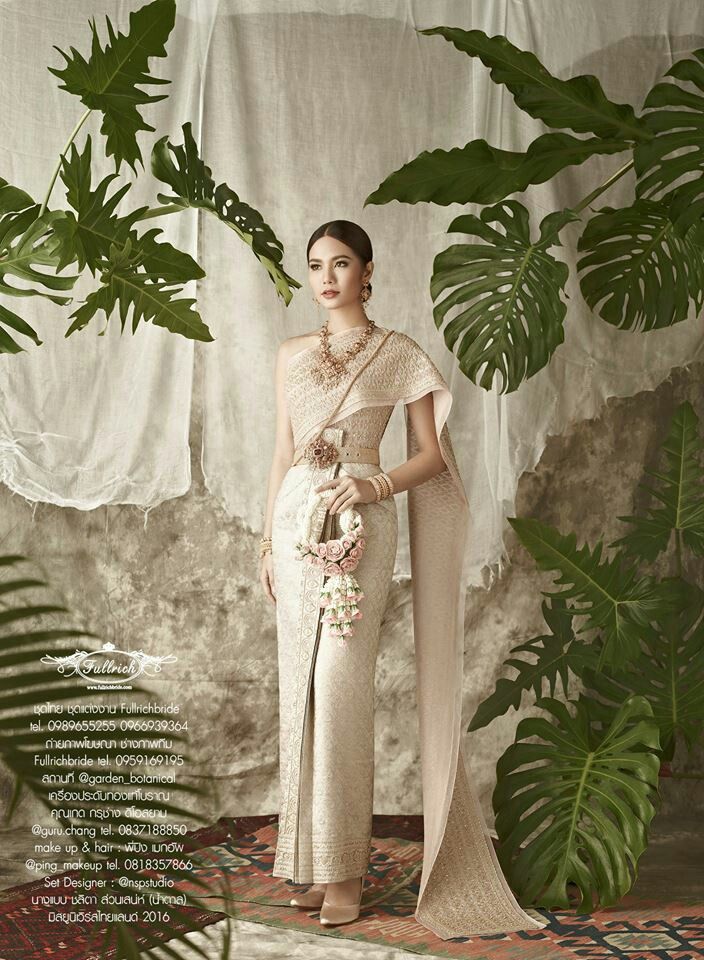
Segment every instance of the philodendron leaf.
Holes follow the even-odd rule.
[[[579,217],[569,209],[548,215],[541,223],[541,234],[536,242],[531,241],[528,210],[516,201],[508,200],[482,210],[479,217],[470,214],[458,216],[449,226],[448,233],[461,232],[479,237],[484,242],[473,244],[454,244],[434,258],[430,289],[433,300],[450,287],[452,292],[436,304],[433,311],[436,327],[441,327],[449,310],[457,306],[461,307],[442,332],[448,348],[456,353],[461,371],[471,380],[486,389],[491,389],[497,373],[500,392],[511,392],[546,365],[554,351],[564,338],[563,321],[567,307],[560,297],[568,277],[567,265],[548,254],[548,247],[559,243],[558,232],[564,224]],[[488,225],[495,220],[503,227],[503,232]]]
[[[634,165],[637,176],[636,197],[647,199],[660,199],[670,207],[670,216],[682,234],[688,227],[704,218],[704,48],[698,48],[689,57],[675,62],[665,75],[682,83],[659,82],[651,89],[642,105],[653,110],[643,113],[642,121],[652,137],[638,144],[634,152]],[[692,84],[693,90],[683,84]]]
[[[54,272],[46,272],[38,267],[59,268],[60,256],[54,227],[63,216],[61,211],[47,211],[39,218],[40,207],[29,194],[0,178],[0,293],[16,297],[42,296],[58,304],[67,304],[71,298],[50,291],[71,289],[76,279],[76,275],[57,276]],[[0,305],[0,353],[17,353],[25,350],[12,338],[9,329],[29,338],[38,346],[42,343],[34,328],[7,307]],[[16,278],[30,285],[20,286],[9,282],[11,278]]]
[[[586,664],[582,674],[586,696],[590,697],[590,711],[603,723],[608,724],[623,701],[633,694],[638,694],[649,702],[660,732],[661,760],[670,762],[674,756],[677,736],[682,736],[690,750],[704,739],[704,591],[695,585],[679,583],[684,587],[687,600],[678,611],[663,617],[655,633],[644,636],[642,653],[639,657],[626,663],[621,670],[606,669],[598,672]]]
[[[288,305],[292,296],[291,288],[301,287],[300,283],[286,273],[281,265],[283,246],[257,210],[240,200],[237,194],[224,183],[216,187],[209,168],[200,156],[189,122],[182,125],[184,145],[172,145],[166,136],[157,141],[152,149],[151,166],[153,176],[172,187],[173,194],[157,194],[159,202],[203,209],[212,213],[234,230],[241,239],[251,247],[253,253],[266,269],[280,296]]]
[[[111,245],[110,256],[105,263],[101,276],[102,286],[88,296],[83,304],[71,316],[75,318],[65,335],[67,337],[86,326],[98,310],[102,310],[109,319],[115,307],[119,307],[120,322],[123,333],[128,313],[132,307],[132,333],[136,331],[140,321],[152,321],[155,325],[164,327],[187,338],[202,341],[213,341],[212,336],[197,311],[192,309],[196,301],[192,298],[173,299],[182,289],[167,289],[174,284],[167,281],[160,281],[150,274],[138,271],[145,255],[140,251],[132,252],[132,242],[129,237],[123,249],[118,249],[116,245]],[[98,334],[104,335],[107,325]]]
[[[585,254],[577,263],[581,291],[590,308],[607,322],[620,329],[647,331],[672,325],[687,319],[692,299],[698,311],[704,306],[704,276],[702,270],[702,249],[697,243],[694,228],[682,237],[676,229],[668,206],[663,202],[637,200],[629,207],[618,209],[605,206],[588,222],[578,242],[577,250]]]
[[[121,199],[132,188],[130,183],[123,184],[112,196],[107,195],[108,187],[119,174],[107,174],[93,190],[91,167],[92,141],[88,134],[82,154],[78,152],[76,145],[72,142],[69,155],[63,158],[60,174],[67,189],[67,200],[75,212],[67,211],[62,221],[57,224],[56,231],[61,243],[62,266],[75,260],[81,271],[87,265],[93,275],[101,268],[101,261],[108,257],[111,243],[121,247],[130,235],[134,223],[147,210],[147,206],[140,207],[121,217],[116,215],[115,211]]]
[[[492,694],[480,703],[467,729],[471,731],[484,727],[497,717],[506,713],[510,707],[518,710],[524,692],[532,689],[536,698],[542,695],[544,680],[548,682],[550,695],[554,695],[559,677],[563,692],[567,695],[570,671],[579,676],[587,664],[597,662],[597,653],[588,645],[575,638],[571,625],[572,618],[563,600],[556,598],[551,604],[544,600],[542,604],[543,617],[553,633],[534,638],[511,649],[511,654],[527,654],[535,660],[511,656],[504,663],[504,667],[509,666],[517,670],[517,675],[511,679],[500,677]]]
[[[204,277],[205,273],[192,257],[174,247],[169,242],[157,243],[154,237],[163,232],[161,228],[154,228],[139,237],[134,227],[148,207],[138,207],[122,217],[115,212],[119,202],[131,187],[129,183],[122,186],[111,196],[107,196],[108,187],[118,174],[107,175],[93,191],[91,184],[91,139],[89,134],[82,155],[72,143],[70,155],[64,158],[61,169],[61,176],[67,188],[67,199],[75,211],[75,215],[70,211],[54,226],[61,243],[62,266],[75,259],[82,271],[86,263],[94,276],[109,256],[110,246],[114,244],[121,249],[129,237],[133,252],[142,254],[142,269],[153,276],[178,284]]]
[[[524,191],[529,185],[545,182],[567,166],[579,165],[595,154],[619,153],[629,147],[620,140],[580,139],[564,133],[547,133],[534,140],[525,152],[505,150],[492,146],[482,139],[469,142],[463,147],[425,151],[386,177],[379,187],[366,198],[364,203],[382,204],[395,200],[406,203],[430,202],[445,206],[454,203],[495,203],[515,193]]]
[[[629,890],[637,874],[637,862],[647,845],[649,825],[656,811],[659,764],[658,728],[646,699],[636,696],[624,702],[603,734],[597,735],[591,725],[587,701],[570,702],[576,713],[571,717],[566,704],[553,698],[541,698],[536,705],[552,714],[553,722],[544,717],[524,719],[518,724],[515,741],[497,762],[497,784],[493,796],[500,862],[521,902],[541,905],[549,909],[569,908],[568,884],[575,884],[582,896],[576,908],[579,913],[591,913],[597,901],[602,908],[616,903]],[[531,738],[539,738],[539,742],[526,742]]]
[[[49,71],[64,81],[60,88],[78,96],[87,108],[100,110],[104,115],[100,131],[106,138],[106,155],[114,156],[116,172],[124,160],[136,173],[136,162],[144,164],[136,135],[140,130],[153,131],[154,127],[145,122],[137,107],[165,99],[167,95],[151,95],[138,89],[137,85],[168,84],[170,80],[149,75],[149,61],[150,57],[166,57],[165,44],[175,23],[176,0],[154,0],[129,16],[129,33],[117,33],[106,15],[109,43],[102,49],[94,20],[90,21],[92,36],[91,54],[88,61],[72,46],[71,57],[55,46],[67,63],[63,69],[49,67]]]
[[[614,103],[607,98],[597,77],[590,75],[581,75],[563,80],[551,75],[533,52],[521,50],[500,34],[490,37],[481,30],[464,30],[456,27],[439,26],[416,31],[421,34],[442,36],[462,52],[480,59],[490,70],[491,79],[497,84],[505,85],[520,108],[531,116],[541,120],[549,127],[572,130],[578,133],[591,133],[604,140],[617,139],[625,143],[645,139],[649,136],[647,128],[635,114],[631,105]]]
[[[680,535],[682,543],[697,557],[704,556],[704,470],[701,460],[704,443],[699,433],[699,420],[690,401],[684,401],[678,408],[671,422],[668,434],[663,444],[665,464],[663,472],[646,470],[646,474],[660,482],[653,486],[640,482],[639,487],[651,494],[662,506],[649,506],[643,515],[619,515],[619,520],[632,524],[633,528],[624,536],[612,542],[609,547],[621,546],[624,553],[651,562],[663,551],[667,549],[674,530]]]
[[[603,543],[599,541],[593,551],[587,544],[577,549],[575,534],[562,535],[559,531],[533,518],[514,518],[507,518],[521,542],[529,551],[541,569],[559,571],[555,584],[569,584],[567,589],[557,592],[541,591],[544,596],[575,600],[584,606],[565,608],[569,616],[585,616],[585,622],[577,633],[592,629],[600,630],[601,640],[599,667],[606,665],[618,667],[640,654],[640,639],[652,630],[651,621],[678,607],[681,600],[670,589],[666,589],[651,576],[639,576],[637,566],[629,565],[627,557],[617,553],[612,559],[601,560]]]

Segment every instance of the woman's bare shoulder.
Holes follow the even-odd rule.
[[[313,332],[293,336],[285,339],[280,343],[279,348],[286,359],[303,349],[313,345],[318,338],[318,331],[311,331]]]

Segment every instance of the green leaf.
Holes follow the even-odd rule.
[[[257,210],[240,200],[237,194],[224,182],[216,187],[209,168],[199,156],[198,148],[191,131],[191,122],[182,125],[184,145],[172,145],[166,136],[157,141],[152,149],[151,166],[153,176],[172,187],[173,194],[157,194],[159,202],[203,209],[215,215],[251,247],[253,253],[266,269],[279,294],[288,305],[292,296],[291,288],[297,288],[302,285],[286,273],[282,266],[283,246]]]
[[[105,261],[101,278],[103,286],[89,295],[84,303],[70,316],[76,318],[65,334],[66,337],[86,326],[98,310],[103,310],[107,319],[118,306],[122,332],[128,315],[132,307],[132,333],[136,331],[140,321],[151,321],[158,326],[164,327],[187,338],[202,341],[213,341],[212,336],[197,311],[190,308],[197,302],[193,298],[171,299],[182,290],[169,288],[171,282],[157,280],[150,274],[137,272],[144,255],[139,252],[132,254],[130,238],[122,250],[111,244],[109,260]],[[104,335],[106,327],[98,334]]]
[[[592,913],[597,893],[600,908],[615,904],[629,890],[637,874],[637,862],[647,845],[648,827],[656,811],[658,776],[658,729],[647,701],[641,697],[631,697],[621,706],[609,727],[598,737],[592,728],[586,702],[571,703],[576,713],[571,717],[566,704],[551,698],[541,698],[537,705],[552,714],[554,723],[546,718],[528,718],[519,722],[515,741],[497,762],[497,784],[493,796],[500,862],[522,903],[537,903],[549,909],[569,909],[568,884],[576,884],[581,896],[576,912]],[[539,743],[525,741],[538,737]]]
[[[643,649],[639,657],[628,661],[621,670],[605,669],[599,672],[586,664],[582,674],[586,695],[592,698],[591,710],[603,723],[608,724],[623,701],[636,693],[649,702],[660,732],[661,760],[672,761],[678,735],[682,736],[690,750],[704,738],[704,593],[699,587],[679,581],[686,591],[687,602],[678,611],[662,617],[656,632],[643,637]]]
[[[704,471],[700,459],[704,444],[699,432],[699,420],[690,401],[683,401],[673,416],[667,436],[662,446],[666,465],[663,471],[643,471],[658,482],[654,487],[641,482],[638,487],[648,492],[663,506],[648,506],[644,515],[622,515],[619,519],[634,526],[627,534],[608,545],[612,547],[621,546],[624,553],[651,562],[668,547],[674,530],[681,534],[682,541],[696,557],[704,556]]]
[[[508,201],[483,209],[479,217],[469,214],[454,218],[447,231],[476,235],[485,242],[478,244],[454,244],[434,258],[430,289],[433,301],[448,288],[454,289],[432,309],[436,327],[441,327],[449,310],[461,304],[461,309],[442,331],[448,348],[455,351],[461,370],[470,380],[490,390],[497,373],[500,392],[511,392],[546,365],[555,349],[564,339],[563,321],[567,306],[560,298],[568,277],[567,265],[548,254],[547,248],[559,242],[557,234],[564,223],[577,218],[570,209],[551,214],[542,221],[540,238],[534,244],[530,236],[529,213],[518,201]],[[489,227],[490,221],[499,221],[505,232]]]
[[[92,142],[88,134],[82,155],[78,152],[75,143],[71,144],[69,156],[63,158],[60,174],[67,189],[67,199],[76,215],[68,211],[65,216],[56,226],[56,231],[61,243],[62,266],[69,262],[76,260],[81,271],[87,264],[93,275],[100,269],[101,260],[108,257],[111,243],[122,247],[131,235],[136,237],[132,226],[149,207],[142,206],[121,217],[116,215],[115,211],[121,199],[132,188],[130,183],[123,184],[112,196],[107,196],[108,186],[119,174],[110,174],[103,178],[93,191],[92,186],[91,162]]]
[[[704,95],[704,48],[698,48],[688,57],[676,62],[665,75],[694,85],[698,93],[676,83],[660,82],[651,89],[644,102],[644,107],[653,109],[642,116],[643,123],[652,134],[652,138],[638,144],[634,151],[634,165],[637,176],[636,193],[637,198],[653,199],[658,198],[671,207],[671,217],[681,232],[704,217]],[[683,177],[689,178],[674,187]]]
[[[72,299],[50,291],[71,289],[76,279],[75,275],[60,276],[37,269],[46,266],[56,269],[60,261],[60,254],[57,250],[58,242],[54,232],[56,223],[64,216],[61,211],[47,211],[39,218],[40,205],[34,202],[30,195],[0,177],[0,294],[17,297],[41,296],[58,304],[66,304]],[[43,342],[30,325],[7,307],[0,305],[0,353],[16,353],[25,351],[7,331],[11,330],[30,338],[38,346]],[[10,278],[17,278],[29,285],[18,286],[9,282]],[[37,285],[46,289],[38,289]]]
[[[479,705],[467,729],[472,731],[488,725],[495,718],[506,713],[510,707],[518,709],[525,691],[532,689],[536,698],[542,695],[544,680],[548,681],[550,695],[554,695],[559,676],[564,694],[568,694],[569,670],[579,676],[587,664],[597,659],[594,650],[576,639],[571,628],[571,617],[564,602],[558,598],[551,604],[544,600],[542,604],[543,617],[553,633],[540,636],[512,648],[511,654],[523,653],[528,654],[536,660],[528,660],[510,656],[504,663],[504,667],[511,666],[518,672],[514,679],[500,678],[492,694]]]
[[[517,106],[534,118],[542,120],[547,126],[560,129],[571,129],[578,133],[591,133],[606,140],[639,141],[648,138],[648,131],[642,120],[636,117],[630,104],[614,104],[606,96],[597,77],[590,75],[582,75],[564,80],[553,77],[532,52],[521,50],[500,34],[490,37],[481,30],[464,30],[454,27],[439,26],[416,31],[425,35],[439,35],[455,45],[458,50],[480,59],[490,70],[491,79],[497,84],[505,85],[513,96]]]
[[[15,354],[26,350],[17,343],[7,331],[7,328],[14,330],[19,333],[32,339],[36,345],[40,345],[44,342],[39,339],[38,335],[34,329],[25,321],[15,313],[7,308],[0,304],[0,353],[6,353]]]
[[[545,182],[567,166],[579,165],[595,154],[620,153],[629,146],[619,140],[579,139],[564,133],[547,133],[534,140],[525,152],[506,150],[491,146],[483,139],[471,141],[464,146],[446,150],[424,151],[385,178],[377,189],[366,198],[364,203],[382,204],[395,200],[406,203],[430,202],[442,205],[457,203],[494,203],[515,193],[524,191],[529,185]]]
[[[106,138],[106,155],[114,156],[116,172],[124,160],[136,172],[135,162],[144,163],[136,136],[140,130],[155,131],[154,127],[145,122],[137,107],[165,99],[167,95],[152,95],[137,89],[137,85],[167,84],[172,81],[149,75],[149,61],[150,57],[166,57],[165,44],[174,26],[176,6],[175,0],[155,0],[129,15],[129,33],[117,33],[107,15],[108,44],[102,49],[94,20],[89,21],[92,33],[91,55],[88,61],[72,46],[70,56],[55,46],[67,62],[63,69],[48,67],[50,71],[64,82],[59,88],[77,96],[86,107],[99,110],[104,114],[100,131]]]
[[[605,206],[588,222],[578,242],[578,251],[587,253],[577,263],[581,291],[589,306],[603,319],[617,328],[644,331],[671,326],[688,318],[691,297],[699,311],[704,305],[704,280],[702,276],[702,253],[693,232],[681,237],[675,227],[669,209],[664,203],[637,200],[629,207],[618,209]]]
[[[174,247],[169,242],[157,243],[154,237],[163,232],[161,228],[153,228],[140,237],[134,227],[148,207],[139,207],[124,216],[118,216],[115,212],[118,203],[131,187],[129,183],[124,185],[111,196],[106,196],[109,185],[118,175],[112,174],[105,177],[93,191],[91,187],[91,139],[89,134],[82,155],[72,143],[70,156],[62,161],[61,176],[67,188],[67,199],[76,212],[75,217],[70,211],[54,226],[61,243],[62,265],[76,259],[82,271],[86,263],[94,276],[104,259],[108,258],[111,244],[122,247],[129,237],[133,251],[142,254],[142,268],[153,277],[179,283],[204,277],[205,273],[192,257]]]
[[[603,544],[601,539],[592,551],[587,544],[577,549],[575,533],[565,535],[534,518],[507,518],[523,544],[535,559],[540,569],[559,571],[555,584],[570,584],[566,590],[555,592],[541,591],[545,596],[576,600],[582,607],[565,609],[570,616],[585,616],[585,623],[577,633],[592,629],[601,630],[602,646],[599,665],[620,666],[640,654],[640,638],[652,631],[651,621],[678,607],[680,599],[650,576],[638,576],[637,567],[629,565],[626,557],[617,553],[613,558],[602,561],[601,556]]]

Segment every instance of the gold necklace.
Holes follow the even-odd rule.
[[[374,319],[368,318],[368,322],[358,339],[340,355],[336,355],[331,352],[329,344],[329,334],[327,321],[321,328],[319,334],[320,342],[318,363],[314,368],[314,376],[318,383],[337,383],[345,372],[350,361],[364,349],[369,341],[376,325]]]

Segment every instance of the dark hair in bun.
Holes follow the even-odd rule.
[[[341,241],[353,250],[362,262],[363,267],[373,259],[373,254],[371,241],[365,230],[357,224],[348,220],[338,219],[321,224],[311,235],[306,248],[306,260],[313,244],[322,236],[330,236]],[[368,288],[370,295],[373,288],[369,281]]]

